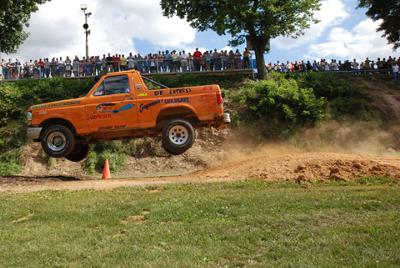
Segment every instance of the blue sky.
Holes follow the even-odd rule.
[[[123,0],[53,0],[40,7],[39,11],[32,16],[29,30],[30,36],[26,42],[13,57],[19,57],[25,60],[30,58],[69,56],[84,56],[84,37],[82,27],[83,15],[79,8],[81,3],[86,3],[93,16],[89,18],[92,34],[90,38],[90,55],[101,55],[105,53],[122,53],[126,54],[130,52],[145,54],[162,50],[184,50],[191,51],[198,47],[202,49],[227,48],[230,36],[219,36],[211,31],[199,33],[190,27],[187,22],[176,18],[168,19],[162,16],[159,0],[137,0],[133,1]],[[281,37],[271,41],[271,52],[266,55],[266,60],[274,62],[288,60],[292,61],[304,59],[309,60],[324,58],[346,59],[353,58],[363,59],[368,56],[372,58],[385,57],[390,55],[399,56],[399,52],[393,52],[391,48],[381,34],[376,32],[379,22],[373,22],[367,18],[363,9],[356,9],[358,0],[322,0],[322,9],[316,16],[322,21],[318,24],[311,27],[304,36],[296,40]]]

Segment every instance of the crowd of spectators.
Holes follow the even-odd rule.
[[[3,59],[0,65],[3,79],[38,78],[61,77],[81,77],[98,75],[105,72],[114,72],[135,69],[143,73],[187,72],[200,71],[218,71],[238,69],[251,69],[250,63],[251,55],[249,50],[245,49],[242,54],[239,50],[229,52],[225,50],[219,51],[216,49],[212,51],[207,51],[203,53],[196,49],[195,53],[187,53],[184,51],[171,51],[160,52],[156,54],[150,54],[146,56],[129,54],[130,55],[111,55],[95,56],[88,58],[80,58],[77,56],[72,59],[67,56],[64,60],[62,57],[49,59],[47,58],[21,63],[17,58],[14,62],[10,59],[7,61]]]
[[[143,56],[139,54],[135,55],[131,53],[127,56],[123,55],[111,55],[95,56],[88,58],[80,58],[77,56],[72,59],[67,56],[64,60],[62,57],[49,59],[47,58],[21,63],[17,58],[14,62],[10,59],[7,61],[3,59],[0,63],[0,79],[42,78],[57,77],[81,77],[98,75],[102,73],[130,70],[135,69],[143,73],[152,73],[208,71],[218,71],[244,69],[253,69],[251,52],[246,48],[242,53],[238,50],[234,51],[219,50],[215,49],[203,53],[197,49],[194,53],[187,53],[184,51],[161,51],[156,54],[150,54]],[[338,61],[334,59],[330,61],[323,59],[320,61],[314,61],[278,62],[274,64],[270,63],[266,65],[268,72],[278,72],[285,73],[304,72],[351,71],[357,73],[375,70],[382,71],[386,71],[393,74],[395,80],[399,80],[399,74],[400,58],[387,58],[372,60],[368,58],[359,63],[355,58],[353,61]]]
[[[294,73],[295,72],[308,72],[312,71],[317,72],[350,72],[359,73],[377,71],[391,73],[393,74],[395,80],[399,80],[399,74],[400,58],[397,59],[392,57],[387,58],[389,59],[383,58],[384,59],[379,58],[376,60],[371,60],[367,58],[363,61],[359,62],[355,59],[352,61],[348,60],[344,61],[338,61],[333,58],[330,62],[323,58],[321,61],[298,61],[292,62],[288,61],[285,63],[278,62],[274,64],[271,63],[267,64],[267,68],[268,72]]]

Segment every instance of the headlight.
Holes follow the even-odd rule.
[[[32,112],[27,112],[27,120],[30,121],[32,120]]]

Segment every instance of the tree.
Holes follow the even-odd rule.
[[[0,0],[0,52],[11,53],[15,52],[17,48],[21,45],[28,35],[24,30],[24,28],[29,26],[28,22],[32,13],[38,10],[38,5],[41,4],[49,0]]]
[[[383,37],[387,38],[389,43],[394,45],[395,50],[400,47],[400,0],[384,0],[386,1],[378,0],[359,0],[359,7],[368,9],[367,14],[373,21],[383,20],[380,26],[377,31],[384,31]]]
[[[320,6],[320,0],[238,0],[234,1],[222,0],[161,0],[161,5],[164,15],[170,17],[176,15],[181,18],[187,20],[192,26],[200,31],[211,29],[215,31],[220,35],[230,34],[232,36],[231,45],[236,46],[245,43],[247,37],[253,46],[255,52],[258,69],[259,77],[264,80],[267,76],[265,66],[264,54],[268,50],[267,45],[271,39],[281,36],[297,37],[303,34],[305,29],[309,27],[311,23],[315,23],[319,22],[313,16],[314,11],[318,10]]]

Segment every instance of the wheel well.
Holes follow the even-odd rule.
[[[185,119],[190,121],[190,122],[194,124],[200,121],[194,111],[189,108],[185,107],[175,107],[173,108],[169,108],[161,111],[158,116],[157,119],[157,125],[158,125],[162,122],[168,119],[179,118]]]
[[[65,119],[59,118],[51,118],[53,119],[48,119],[41,123],[40,126],[41,127],[44,129],[45,129],[50,126],[57,125],[61,125],[67,127],[71,130],[72,130],[74,134],[76,134],[76,130],[72,123],[69,121]]]

